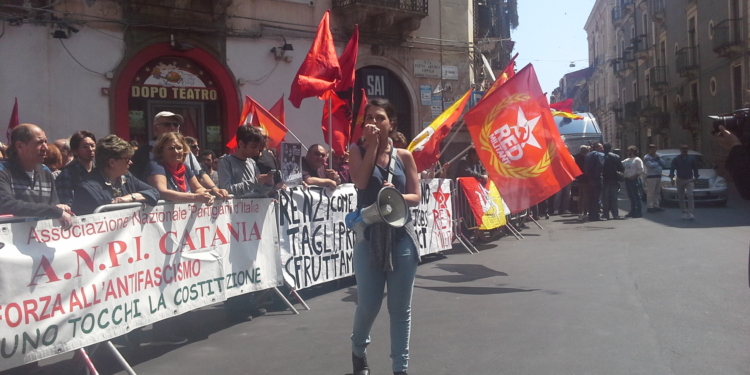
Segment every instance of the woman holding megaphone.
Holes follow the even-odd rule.
[[[358,300],[352,335],[352,355],[354,375],[370,375],[366,359],[366,348],[370,341],[370,331],[382,304],[384,289],[388,285],[387,305],[390,319],[391,355],[394,375],[406,374],[409,356],[409,342],[411,319],[411,301],[418,260],[415,234],[408,210],[405,210],[406,224],[397,228],[386,222],[377,222],[366,226],[363,238],[358,238],[354,248],[354,269],[357,282]],[[421,198],[417,170],[413,156],[408,150],[394,148],[389,142],[389,135],[396,131],[396,109],[390,102],[384,99],[372,99],[366,107],[363,134],[365,141],[363,145],[350,152],[350,168],[352,181],[358,190],[358,210],[378,202],[379,193],[383,187],[393,187],[401,193],[408,207],[417,206]]]

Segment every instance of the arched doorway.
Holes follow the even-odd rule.
[[[406,137],[409,142],[413,138],[412,129],[413,120],[412,111],[411,98],[403,84],[396,74],[386,68],[378,66],[371,65],[360,68],[356,71],[355,82],[355,92],[354,109],[353,113],[358,113],[359,104],[361,103],[361,88],[364,88],[366,94],[368,99],[377,98],[386,98],[396,107],[397,115],[398,131],[402,132]]]
[[[224,151],[223,146],[233,135],[234,127],[227,125],[239,123],[239,97],[233,78],[225,66],[212,55],[198,47],[187,51],[173,51],[169,43],[158,43],[145,48],[133,56],[120,71],[115,84],[113,101],[115,134],[125,139],[135,140],[142,144],[147,143],[153,134],[151,128],[154,115],[161,111],[169,111],[183,115],[185,122],[181,129],[182,134],[197,138],[202,149],[209,149],[218,152]]]

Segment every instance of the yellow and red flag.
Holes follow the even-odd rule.
[[[573,119],[583,119],[583,117],[575,114],[574,115],[572,107],[574,103],[573,98],[569,98],[559,102],[549,104],[552,111],[553,116],[555,116]]]
[[[283,141],[288,129],[273,115],[250,97],[246,95],[240,120],[239,127],[247,123],[248,117],[252,115],[250,122],[251,125],[261,127],[265,129],[268,137],[268,148],[277,149]],[[226,144],[226,148],[233,149],[237,147],[236,135]]]
[[[517,54],[513,56],[500,75],[486,91],[483,98],[488,96],[494,91],[501,86],[511,78],[515,75],[515,58],[519,55]]]
[[[483,186],[475,177],[462,177],[457,179],[468,202],[476,221],[477,225],[480,230],[489,230],[497,228],[506,224],[506,214],[500,194],[492,181],[487,181]]]
[[[508,205],[512,213],[517,213],[549,197],[574,180],[581,172],[563,142],[549,108],[547,100],[540,87],[533,66],[529,64],[490,95],[486,95],[464,118],[480,159]]]
[[[462,113],[470,97],[473,90],[469,89],[463,96],[440,115],[426,128],[415,137],[413,141],[409,144],[408,149],[413,154],[418,171],[422,171],[428,168],[438,161],[440,154],[440,144],[450,131],[450,130]]]

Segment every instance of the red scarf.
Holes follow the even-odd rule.
[[[181,192],[187,192],[187,184],[185,176],[186,171],[186,167],[183,163],[179,163],[175,169],[166,163],[164,163],[165,170],[166,170],[170,173],[175,184]]]

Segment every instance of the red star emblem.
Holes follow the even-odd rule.
[[[447,209],[447,202],[449,201],[450,197],[450,193],[443,193],[440,187],[437,192],[433,193],[432,194],[438,203],[438,208],[441,209]]]

